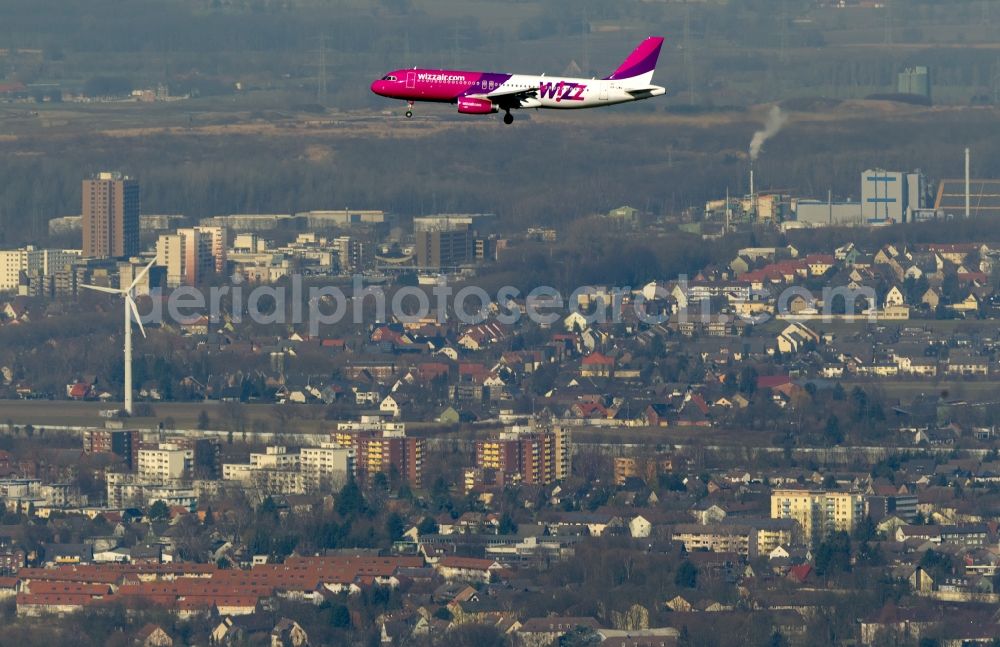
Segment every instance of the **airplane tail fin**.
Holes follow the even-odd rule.
[[[664,39],[660,37],[649,37],[639,44],[635,49],[606,80],[632,80],[638,85],[650,85]]]

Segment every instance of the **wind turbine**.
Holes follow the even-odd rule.
[[[141,281],[156,262],[155,258],[136,276],[127,288],[112,288],[94,285],[80,285],[84,288],[100,292],[122,296],[124,303],[124,409],[127,415],[131,416],[133,412],[132,392],[132,328],[131,324],[133,320],[137,323],[144,338],[147,337],[133,296],[133,291],[136,285]]]

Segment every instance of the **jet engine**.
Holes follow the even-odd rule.
[[[491,101],[487,99],[468,97],[462,97],[458,99],[458,112],[465,114],[490,114],[498,112],[497,106]]]

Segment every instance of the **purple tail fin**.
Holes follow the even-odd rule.
[[[610,76],[605,78],[609,80],[617,80],[633,78],[652,72],[655,68],[664,39],[660,37],[649,37],[639,44],[635,49]]]

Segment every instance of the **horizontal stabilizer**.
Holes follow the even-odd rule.
[[[644,99],[665,94],[666,90],[664,87],[658,86],[648,86],[648,87],[629,89],[625,91],[636,99]]]

